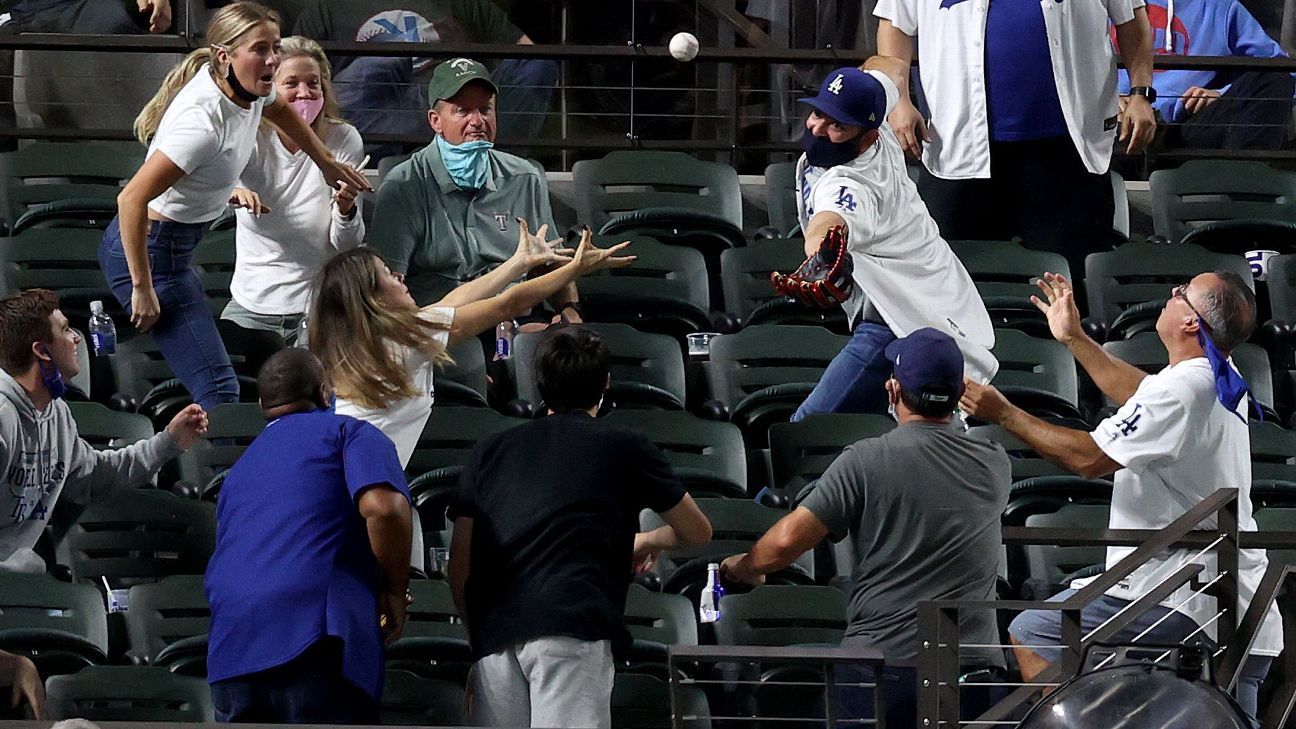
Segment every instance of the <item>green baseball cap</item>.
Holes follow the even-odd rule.
[[[429,104],[434,104],[437,100],[449,99],[456,95],[467,83],[474,81],[484,82],[498,95],[498,88],[491,79],[489,72],[483,64],[468,58],[454,58],[439,64],[434,70],[428,85],[428,96]]]

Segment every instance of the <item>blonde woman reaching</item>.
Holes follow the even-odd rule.
[[[243,327],[279,333],[290,346],[295,343],[302,316],[306,313],[312,281],[332,254],[362,245],[365,233],[355,187],[344,181],[333,191],[299,144],[281,129],[265,121],[257,133],[255,150],[233,194],[239,201],[236,236],[237,258],[231,288],[232,299],[220,316]],[[283,39],[275,83],[276,93],[305,122],[339,162],[356,167],[362,164],[363,142],[357,129],[342,120],[331,82],[331,66],[322,48],[313,40],[296,35]]]
[[[461,285],[436,304],[419,309],[403,281],[394,275],[377,252],[362,247],[341,253],[323,267],[309,319],[309,345],[324,365],[326,377],[337,394],[336,411],[372,423],[394,441],[402,467],[408,463],[433,406],[433,365],[448,362],[447,347],[491,329],[499,322],[515,318],[581,276],[600,270],[632,264],[634,256],[616,256],[630,243],[624,242],[606,249],[595,248],[588,227],[570,258],[544,240],[545,225],[534,236],[520,219],[519,245],[513,256],[488,274]],[[511,282],[536,269],[555,265],[559,267],[504,290]]]
[[[276,12],[253,2],[237,2],[218,9],[207,26],[206,46],[192,52],[168,74],[156,96],[144,107],[135,123],[136,136],[150,147],[146,161],[118,196],[118,215],[105,232],[99,251],[99,260],[114,294],[140,330],[152,333],[168,364],[200,405],[207,409],[238,399],[238,383],[192,264],[192,255],[208,224],[224,213],[236,183],[253,152],[257,130],[263,117],[282,129],[316,163],[330,187],[338,187],[344,182],[358,189],[370,189],[363,175],[338,161],[275,91],[274,74],[279,64],[280,22]]]

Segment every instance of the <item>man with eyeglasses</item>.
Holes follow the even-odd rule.
[[[1071,284],[1065,277],[1046,273],[1038,284],[1046,299],[1031,299],[1046,316],[1053,337],[1066,345],[1105,395],[1120,406],[1091,433],[1049,424],[1009,404],[995,388],[969,381],[960,404],[965,413],[1000,425],[1047,458],[1083,476],[1093,479],[1115,473],[1109,529],[1162,529],[1220,487],[1238,488],[1238,527],[1245,532],[1257,530],[1252,514],[1247,385],[1227,357],[1250,336],[1255,324],[1255,298],[1247,282],[1230,271],[1204,272],[1171,292],[1155,328],[1169,355],[1169,366],[1151,376],[1110,354],[1082,331]],[[1202,633],[1213,633],[1213,621],[1218,611],[1214,598],[1195,594],[1189,583],[1136,619],[1112,640],[1149,643],[1176,643]],[[1082,631],[1087,634],[1186,564],[1206,564],[1201,580],[1208,581],[1216,574],[1215,558],[1197,555],[1193,549],[1172,549],[1154,557],[1082,611]],[[1061,654],[1039,646],[1061,644],[1059,611],[1026,611],[1013,620],[1010,632],[1024,681],[1030,682]],[[1237,699],[1254,718],[1258,687],[1284,643],[1277,608],[1271,605],[1239,679]],[[1239,550],[1237,617],[1244,613],[1269,563],[1264,550]],[[1108,547],[1106,565],[1110,568],[1134,550],[1130,547]],[[1068,589],[1052,599],[1063,600],[1075,593]]]

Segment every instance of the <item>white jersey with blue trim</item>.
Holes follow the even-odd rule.
[[[903,151],[888,124],[881,125],[877,142],[849,163],[824,169],[808,165],[804,154],[797,165],[799,223],[805,231],[816,212],[830,211],[845,219],[853,267],[854,291],[843,307],[853,321],[867,302],[899,338],[928,326],[952,335],[965,356],[967,376],[981,383],[988,382],[998,370],[998,362],[990,352],[995,340],[990,318],[968,272],[946,243],[907,173]],[[886,89],[888,115],[898,99],[898,89],[886,74],[869,71]]]

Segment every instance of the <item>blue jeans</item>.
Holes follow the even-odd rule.
[[[797,422],[812,414],[837,412],[887,414],[887,400],[884,386],[893,369],[884,352],[886,346],[897,338],[886,325],[865,321],[858,324],[846,346],[834,357],[814,389],[793,415],[790,421]]]
[[[1056,649],[1031,647],[1030,651],[1051,662],[1056,662],[1061,655],[1061,612],[1054,610],[1029,610],[1021,613],[1013,620],[1009,628],[1010,635],[1021,644],[1033,646],[1058,645]],[[1252,717],[1256,717],[1258,689],[1269,671],[1272,657],[1252,654],[1244,662],[1236,690],[1237,701]],[[1150,631],[1139,641],[1151,644],[1178,644],[1198,628],[1196,621],[1181,613],[1175,612]],[[1107,595],[1103,595],[1081,610],[1081,626],[1083,634],[1090,632],[1128,605],[1129,601]],[[1127,642],[1150,627],[1170,611],[1167,607],[1158,605],[1151,607],[1106,642],[1113,643]],[[1074,595],[1077,590],[1069,589],[1049,598],[1050,602],[1060,602]]]
[[[200,279],[192,267],[192,254],[206,230],[206,225],[151,221],[149,228],[147,247],[153,284],[162,313],[150,332],[171,369],[185,385],[196,403],[209,410],[222,403],[236,402],[240,394],[236,375],[207,303]],[[133,287],[121,239],[119,220],[115,218],[104,233],[99,250],[99,261],[115,297],[129,313]]]
[[[379,724],[379,704],[364,691],[346,679],[342,672],[341,644],[337,639],[327,638],[318,642],[287,663],[262,671],[212,683],[210,687],[216,721],[223,723],[357,724]]]

